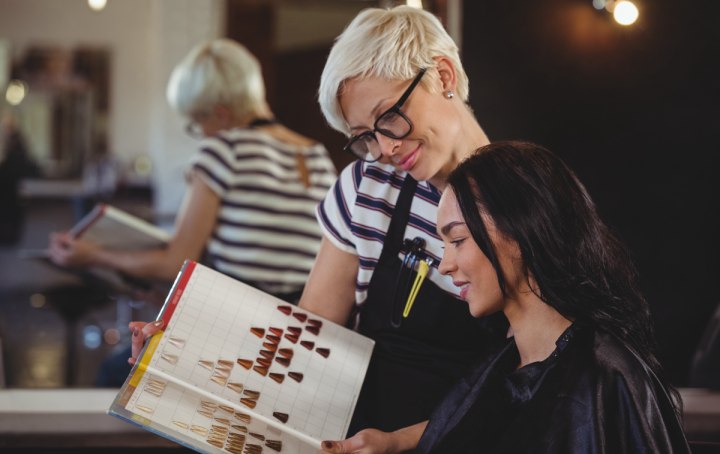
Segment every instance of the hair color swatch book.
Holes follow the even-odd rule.
[[[186,261],[159,315],[165,321],[164,330],[151,338],[110,409],[110,413],[193,449],[203,452],[258,453],[317,453],[322,439],[344,439],[364,379],[374,344],[372,340],[195,262]]]

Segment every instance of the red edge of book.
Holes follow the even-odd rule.
[[[164,322],[163,326],[167,328],[179,301],[184,292],[186,286],[196,266],[197,262],[188,260],[180,277],[180,278],[171,295],[166,308],[162,315],[162,319]]]

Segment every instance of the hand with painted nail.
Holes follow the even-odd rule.
[[[424,421],[414,425],[399,429],[393,432],[385,432],[375,429],[364,429],[348,439],[340,441],[323,441],[321,446],[323,451],[335,454],[391,454],[411,451],[415,449],[427,425],[428,421]]]
[[[135,321],[129,323],[129,328],[132,333],[132,357],[128,359],[128,363],[132,365],[136,363],[139,354],[144,346],[145,340],[160,331],[164,324],[163,320],[158,320],[151,323]]]
[[[336,454],[385,454],[401,452],[395,449],[395,444],[393,440],[393,434],[373,429],[366,429],[359,432],[352,437],[341,441],[323,441],[321,446],[324,452]]]

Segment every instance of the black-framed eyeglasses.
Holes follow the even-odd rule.
[[[408,136],[413,130],[413,125],[410,120],[400,109],[407,100],[426,72],[426,68],[421,68],[418,74],[396,103],[377,118],[372,129],[351,138],[343,150],[352,154],[357,158],[369,162],[377,162],[382,156],[376,133],[379,133],[392,139],[402,139]]]

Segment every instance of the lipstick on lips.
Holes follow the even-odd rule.
[[[417,159],[419,152],[419,146],[410,153],[403,159],[399,163],[398,161],[398,166],[404,171],[409,171],[414,165]]]
[[[469,283],[467,282],[460,282],[454,281],[453,283],[455,286],[460,288],[460,293],[459,295],[461,299],[466,300],[467,294],[469,290]]]

